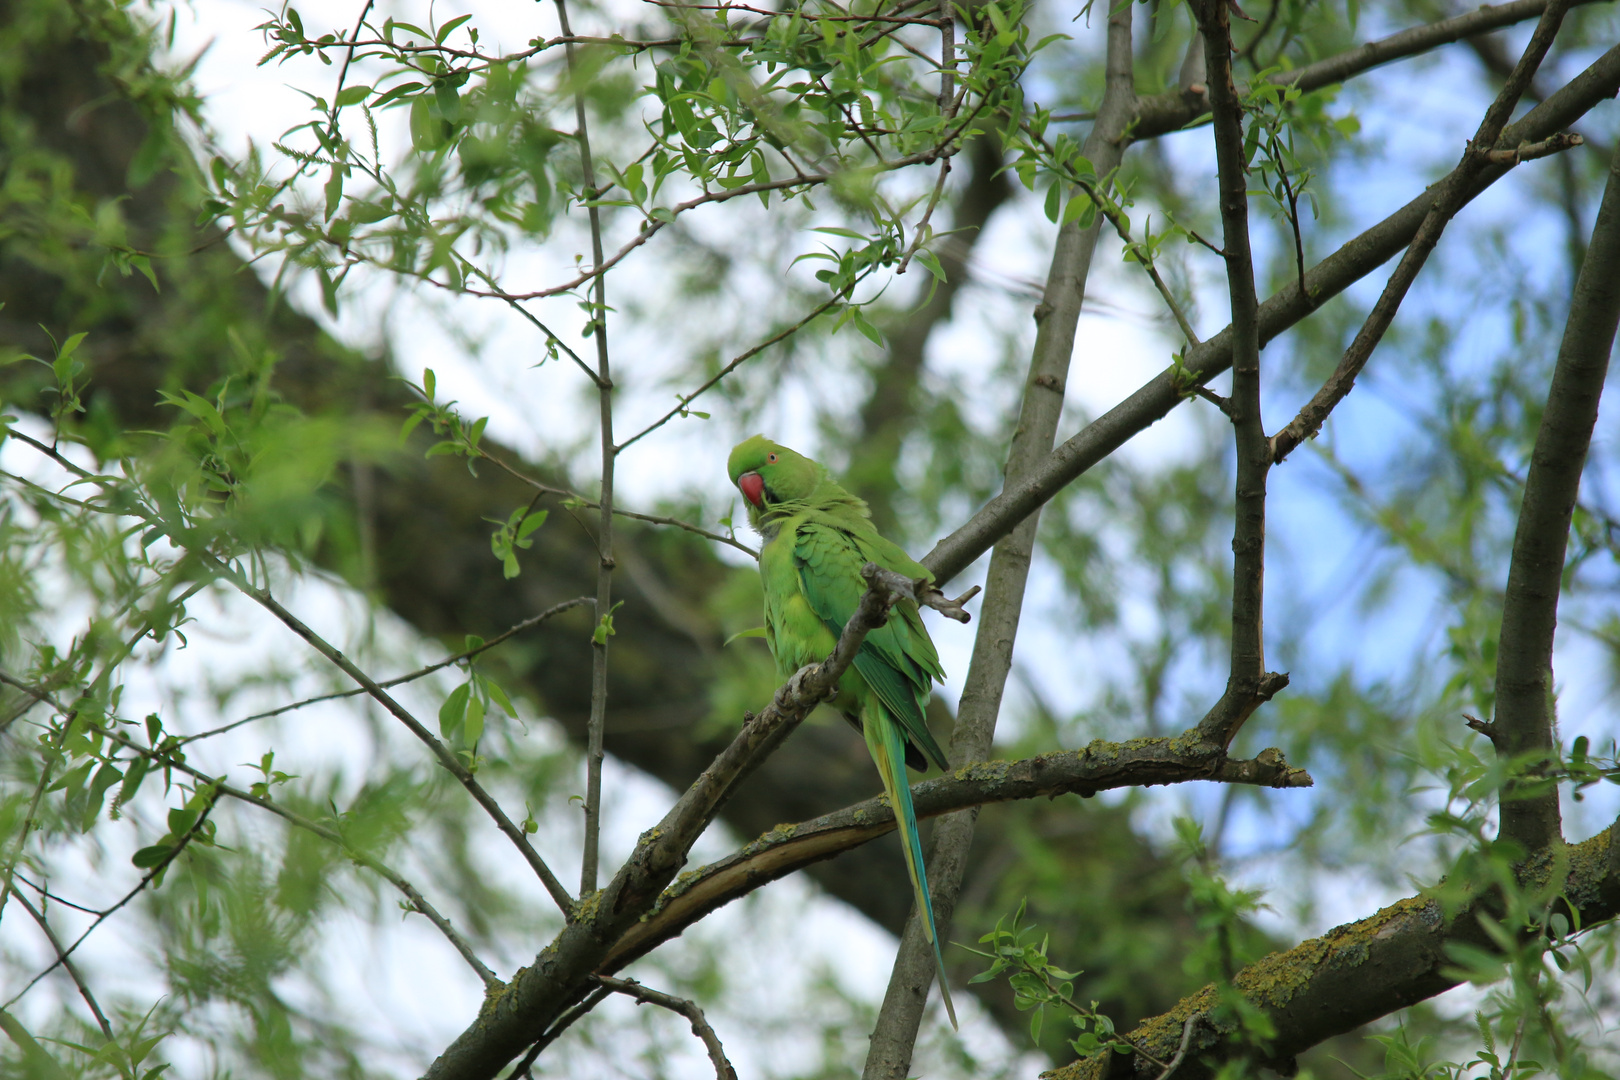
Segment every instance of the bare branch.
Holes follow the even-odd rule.
[[[690,1022],[692,1033],[702,1041],[715,1069],[717,1080],[737,1080],[737,1073],[727,1058],[720,1040],[706,1020],[700,1007],[693,1001],[676,997],[647,987],[633,979],[624,980],[603,976],[594,976],[593,981],[604,988],[630,997],[639,1004],[654,1004],[683,1016]]]
[[[57,962],[69,975],[107,1040],[113,1042],[115,1037],[110,1024],[78,968],[69,958],[60,941],[43,913],[19,892],[16,898],[38,925],[57,957]]]
[[[1574,290],[1567,322],[1526,478],[1503,605],[1496,677],[1496,714],[1491,724],[1491,738],[1499,756],[1510,759],[1541,757],[1542,768],[1554,754],[1552,665],[1554,636],[1569,531],[1620,316],[1620,152],[1611,158],[1608,182]],[[1511,783],[1502,793],[1500,834],[1532,854],[1560,840],[1561,831],[1558,789],[1534,775]]]
[[[528,619],[523,620],[478,646],[449,656],[442,660],[406,674],[376,683],[380,688],[387,689],[423,678],[444,668],[478,656],[516,635],[532,628],[563,612],[584,604],[595,603],[592,597],[578,597],[557,604]],[[177,739],[177,747],[221,734],[255,721],[269,718],[326,701],[343,699],[367,694],[368,690],[362,687],[307,698],[273,709],[251,715],[221,726]]]
[[[1261,415],[1260,333],[1248,221],[1247,170],[1242,126],[1243,108],[1233,79],[1229,0],[1193,0],[1192,7],[1203,39],[1218,169],[1219,202],[1232,320],[1230,331],[1233,383],[1226,410],[1233,427],[1237,459],[1234,508],[1230,667],[1226,693],[1197,729],[1203,738],[1227,747],[1258,703],[1272,695],[1260,693],[1263,684],[1276,679],[1265,671],[1263,621],[1267,475],[1271,457]]]
[[[336,845],[358,864],[379,873],[405,895],[415,909],[429,919],[452,944],[488,987],[502,985],[494,973],[478,959],[468,944],[442,915],[405,879],[374,857],[350,845],[340,832],[323,826],[265,798],[259,798],[198,770],[167,752],[159,752],[139,745],[112,726],[101,729],[103,735],[114,743],[150,761],[190,776],[213,793],[213,797],[197,820],[161,863],[150,871],[137,886],[111,907],[95,912],[97,919],[60,957],[61,962],[103,921],[124,906],[173,861],[202,825],[221,795],[254,805]],[[48,691],[32,687],[0,670],[0,681],[23,689],[50,703],[60,711],[61,706]],[[21,992],[6,1007],[20,998]]]
[[[1547,0],[1514,0],[1508,3],[1484,6],[1463,15],[1408,29],[1291,71],[1278,72],[1268,77],[1268,82],[1309,92],[1341,82],[1392,61],[1419,55],[1441,46],[1541,16],[1547,7]],[[1180,130],[1211,111],[1201,81],[1190,85],[1140,99],[1132,138],[1145,139]],[[1601,0],[1576,0],[1578,4]]]
[[[1335,406],[1352,390],[1356,377],[1386,333],[1406,295],[1453,216],[1467,203],[1472,182],[1492,163],[1491,157],[1510,113],[1526,89],[1559,28],[1570,0],[1551,0],[1517,65],[1488,109],[1459,164],[1438,187],[1436,199],[1367,318],[1327,381],[1291,422],[1271,439],[1271,459],[1280,464],[1304,439],[1314,437]],[[1512,155],[1504,164],[1511,165],[1521,158]],[[1515,144],[1511,154],[1517,155],[1522,144]]]
[[[343,654],[295,616],[266,591],[255,586],[234,568],[204,553],[194,553],[217,574],[230,582],[241,592],[258,603],[352,679],[427,746],[443,767],[455,777],[521,853],[565,915],[573,911],[574,901],[530,843],[527,837],[476,779],[463,762],[396,700]]]
[[[1231,365],[1232,337],[1230,327],[1188,352],[1180,366],[1169,368],[1053,451],[1023,482],[1009,485],[921,560],[941,585],[951,579],[1058,491],[1184,401],[1191,386],[1207,382]],[[1437,183],[1374,227],[1347,242],[1307,273],[1304,292],[1293,282],[1261,304],[1257,312],[1262,345],[1287,330],[1407,246],[1434,204],[1441,185]],[[1593,64],[1502,133],[1498,148],[1540,140],[1571,126],[1578,118],[1620,89],[1620,45],[1603,53]],[[1467,189],[1466,198],[1471,200],[1507,171],[1507,165],[1488,165]]]
[[[1034,313],[1037,330],[1005,472],[1009,484],[1031,473],[1052,449],[1061,415],[1079,318],[1102,219],[1099,215],[1083,230],[1076,221],[1060,224],[1042,298]],[[949,761],[957,767],[989,757],[1022,610],[1038,521],[1038,511],[1019,524],[993,551],[986,581],[987,593],[952,736]],[[912,908],[901,938],[863,1072],[865,1080],[901,1080],[908,1075],[928,991],[937,974],[936,949],[925,930],[925,914]],[[1105,93],[1099,118],[1081,149],[1107,187],[1121,162],[1125,144],[1123,134],[1135,103],[1131,3],[1113,4],[1106,25]],[[976,812],[967,812],[938,823],[926,862],[936,934],[948,935],[976,823]]]
[[[582,898],[595,891],[598,875],[601,791],[608,684],[608,652],[612,615],[612,576],[615,565],[613,535],[614,468],[617,450],[613,438],[612,382],[607,334],[606,272],[599,205],[596,193],[584,88],[578,80],[574,44],[565,45],[566,62],[573,93],[584,186],[590,197],[587,203],[592,248],[594,304],[590,326],[597,353],[596,385],[598,392],[600,458],[597,591],[596,608],[598,624],[592,635],[591,707],[587,727],[585,818],[580,893]],[[562,33],[571,36],[566,0],[555,0]]]
[[[676,416],[686,413],[694,400],[711,389],[748,360],[795,333],[837,304],[847,299],[853,287],[876,270],[872,266],[858,275],[850,289],[833,295],[813,309],[797,322],[757,344],[734,358],[690,394],[681,396],[678,405],[616,447],[621,451],[663,426]],[[745,548],[757,558],[758,553]]]
[[[1552,155],[1585,144],[1584,137],[1577,133],[1562,133],[1534,143],[1527,143],[1511,149],[1493,149],[1485,155],[1488,162],[1501,165],[1515,165],[1523,161],[1531,160]]]
[[[113,914],[120,910],[138,895],[179,856],[201,831],[218,802],[219,788],[209,788],[209,795],[200,813],[185,833],[177,837],[174,844],[158,864],[149,869],[139,882],[118,901],[103,911],[67,948],[57,948],[57,959],[36,975],[0,1007],[0,1011],[8,1010],[38,983],[58,967],[67,964],[70,956],[95,930]],[[124,742],[115,732],[104,728],[102,732],[115,741]],[[21,902],[24,898],[18,892],[18,898]]]

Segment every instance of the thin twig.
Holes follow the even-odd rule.
[[[421,679],[444,668],[478,656],[516,635],[534,627],[556,615],[581,605],[595,603],[591,597],[578,597],[557,604],[536,615],[521,621],[495,637],[474,648],[462,651],[409,673],[377,683],[380,688],[387,689]],[[174,744],[178,747],[221,734],[255,721],[269,718],[319,703],[363,695],[368,692],[363,687],[311,697],[270,710],[252,715],[200,733],[179,738]]]
[[[100,915],[66,949],[58,949],[57,959],[35,976],[4,1004],[0,1006],[0,1010],[8,1010],[34,986],[58,967],[67,963],[70,956],[106,919],[125,906],[138,895],[180,855],[200,831],[217,803],[219,791],[211,788],[206,803],[189,829],[179,837],[157,865],[148,870],[135,887],[129,891],[117,902]],[[107,729],[102,732],[117,741],[126,742]]]
[[[673,418],[689,411],[690,403],[717,385],[745,362],[766,349],[790,336],[839,303],[845,301],[857,285],[875,270],[875,264],[857,276],[847,289],[834,295],[813,309],[797,322],[757,344],[734,358],[690,394],[681,396],[678,405],[618,446],[620,452],[665,424]]]
[[[693,1034],[701,1040],[715,1069],[717,1080],[737,1080],[737,1073],[727,1058],[720,1040],[704,1016],[702,1009],[692,1000],[680,998],[649,988],[633,979],[620,979],[595,975],[592,980],[604,988],[630,997],[639,1004],[654,1004],[683,1016],[689,1021]]]
[[[442,766],[456,778],[521,853],[565,915],[572,913],[574,902],[560,882],[532,846],[523,830],[516,825],[460,759],[397,701],[342,653],[300,620],[265,590],[255,586],[233,567],[205,554],[200,557],[213,571],[263,607],[352,679],[427,746]]]
[[[1560,27],[1571,0],[1552,0],[1547,6],[1521,58],[1484,115],[1473,138],[1469,140],[1458,166],[1442,181],[1436,199],[1357,334],[1328,379],[1296,416],[1270,439],[1271,461],[1279,464],[1303,441],[1314,436],[1340,401],[1350,393],[1358,375],[1386,333],[1412,285],[1438,243],[1447,225],[1466,202],[1475,179],[1490,165],[1493,152],[1512,111],[1530,83]]]
[[[110,1024],[78,968],[68,957],[60,941],[44,915],[19,892],[16,899],[36,922],[54,951],[60,964],[69,975],[108,1041],[114,1043],[115,1037]]]
[[[598,875],[601,791],[608,684],[608,640],[612,633],[613,514],[614,469],[617,450],[613,438],[612,383],[607,334],[606,272],[599,204],[594,194],[595,184],[583,86],[578,81],[574,45],[565,46],[566,61],[574,99],[578,140],[585,191],[590,194],[587,205],[594,265],[594,301],[591,327],[596,346],[600,455],[600,478],[596,612],[598,624],[593,633],[591,701],[587,730],[585,817],[580,892],[582,898],[596,891]],[[563,34],[572,34],[565,0],[554,0]]]
[[[1159,1075],[1158,1080],[1169,1080],[1183,1062],[1190,1047],[1191,1039],[1199,1018],[1199,1014],[1195,1014],[1187,1018],[1183,1026],[1183,1031],[1180,1043],[1176,1054]]]
[[[211,811],[220,795],[256,806],[284,819],[290,824],[325,839],[342,849],[349,858],[385,878],[410,901],[414,909],[429,919],[489,987],[499,987],[501,983],[491,970],[480,961],[469,945],[411,883],[373,856],[349,844],[340,832],[306,818],[268,799],[255,796],[191,766],[169,753],[143,747],[110,726],[100,730],[109,740],[147,760],[187,775],[215,794],[198,820],[159,867],[153,869],[139,885],[111,907],[97,911],[69,905],[97,916],[96,921],[64,953],[69,954],[102,922],[128,903],[162,868],[172,862]],[[0,670],[0,681],[23,688],[29,685]],[[61,706],[47,690],[36,691],[60,711]]]
[[[531,1068],[536,1058],[575,1022],[612,994],[613,990],[600,986],[584,999],[563,1012],[539,1040],[533,1044],[510,1076],[519,1077],[532,1080]]]
[[[613,516],[681,529],[712,541],[725,544],[758,558],[758,551],[731,536],[717,533],[677,518],[645,514],[613,506]],[[482,460],[486,460],[508,474],[542,493],[555,495],[574,501],[584,508],[600,509],[601,504],[569,488],[548,484],[535,478],[501,458],[479,447],[478,451]]]

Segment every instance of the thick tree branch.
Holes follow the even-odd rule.
[[[1350,392],[1359,373],[1387,331],[1408,292],[1453,216],[1467,203],[1473,183],[1492,163],[1492,156],[1508,117],[1528,86],[1557,33],[1569,4],[1568,0],[1553,0],[1547,7],[1521,57],[1490,106],[1456,168],[1438,185],[1436,199],[1361,328],[1322,388],[1271,441],[1272,459],[1280,464],[1304,439],[1314,437],[1333,409]],[[1521,144],[1514,144],[1505,165],[1520,161]]]
[[[1180,371],[1169,368],[1052,452],[1026,481],[1008,487],[958,529],[940,541],[922,561],[943,585],[1058,491],[1184,401],[1190,386],[1204,383],[1231,367],[1232,335],[1230,327],[1187,353]],[[1292,282],[1260,305],[1257,313],[1262,347],[1408,246],[1435,201],[1440,185],[1435,185],[1384,220],[1351,240],[1305,274],[1305,291]],[[1544,139],[1565,128],[1620,88],[1620,46],[1615,46],[1539,106],[1503,131],[1496,148],[1508,148]],[[1488,165],[1466,191],[1470,200],[1507,172],[1509,165]]]
[[[1548,759],[1554,754],[1552,660],[1557,614],[1569,529],[1620,317],[1620,152],[1616,150],[1591,238],[1575,286],[1564,334],[1534,446],[1518,520],[1503,607],[1496,676],[1496,714],[1490,726],[1497,754],[1510,759]],[[1500,835],[1532,854],[1559,840],[1562,831],[1557,786],[1534,775],[1511,783],[1502,793]]]
[[[1125,743],[1094,742],[1080,750],[1065,750],[1019,761],[983,761],[911,787],[918,820],[1003,801],[1076,795],[1084,799],[1108,790],[1205,780],[1262,787],[1312,787],[1311,773],[1289,765],[1279,750],[1266,750],[1246,761],[1230,758],[1219,746],[1197,740],[1190,732],[1177,738],[1135,738]],[[792,826],[778,826],[726,858],[685,873],[663,892],[652,912],[615,942],[600,970],[613,972],[681,933],[717,909],[777,879],[861,845],[894,830],[894,812],[880,796]]]
[[[1421,894],[1398,902],[1361,921],[1339,927],[1284,952],[1272,954],[1238,972],[1231,985],[1264,1012],[1276,1029],[1267,1060],[1252,1063],[1287,1071],[1295,1055],[1327,1039],[1450,989],[1460,981],[1448,948],[1457,943],[1493,952],[1499,949],[1477,918],[1489,910],[1489,899],[1480,898],[1449,914],[1438,899]],[[1572,848],[1559,843],[1522,869],[1521,881],[1551,898],[1568,900],[1571,924],[1588,928],[1620,917],[1620,828],[1619,824]],[[1194,1033],[1192,1049],[1175,1080],[1205,1080],[1216,1075],[1222,1062],[1256,1053],[1253,1043],[1234,1037],[1234,1021],[1200,1024]],[[1208,1013],[1218,1002],[1215,986],[1207,986],[1164,1014],[1144,1022],[1125,1037],[1161,1059],[1174,1054],[1188,1016]],[[1042,1075],[1044,1080],[1151,1080],[1159,1070],[1141,1056],[1110,1054],[1087,1058]]]
[[[1291,86],[1308,92],[1339,83],[1387,63],[1417,55],[1451,43],[1542,16],[1548,0],[1514,0],[1510,3],[1484,6],[1472,12],[1402,31],[1291,71],[1278,72],[1268,77],[1268,81],[1278,86]],[[1189,85],[1139,99],[1132,136],[1135,140],[1154,137],[1182,129],[1210,112],[1210,105],[1204,84],[1195,81]],[[1576,0],[1576,3],[1607,2],[1611,0]]]
[[[1270,748],[1251,760],[1233,760],[1220,747],[1197,740],[1190,733],[1177,738],[1144,738],[1122,743],[1096,741],[1081,750],[1063,751],[1014,762],[986,760],[912,787],[914,804],[919,820],[986,804],[1076,794],[1088,798],[1100,791],[1202,780],[1280,788],[1312,787],[1313,781],[1306,771],[1289,766],[1280,751]],[[718,908],[774,880],[869,842],[894,829],[893,811],[882,797],[876,797],[810,821],[777,827],[726,858],[684,874],[663,892],[651,913],[614,943],[600,970],[615,971],[680,933]]]
[[[1051,451],[1062,411],[1079,318],[1092,258],[1103,220],[1099,214],[1085,230],[1073,222],[1060,226],[1042,299],[1035,311],[1036,339],[1005,472],[1008,485],[1024,479]],[[950,748],[950,761],[957,767],[989,757],[1018,629],[1039,516],[1033,512],[994,547],[987,576],[987,590]],[[902,1080],[907,1076],[930,985],[936,976],[934,945],[926,939],[924,914],[913,909],[904,928],[863,1071],[864,1080]],[[1119,167],[1125,145],[1122,137],[1135,102],[1132,43],[1132,4],[1113,4],[1106,26],[1106,88],[1100,114],[1081,150],[1107,184]],[[978,813],[969,810],[938,823],[926,860],[936,929],[942,940],[949,932]]]

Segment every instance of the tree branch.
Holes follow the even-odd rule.
[[[1422,54],[1438,47],[1541,16],[1548,0],[1514,0],[1510,3],[1483,6],[1472,12],[1402,31],[1291,71],[1278,72],[1268,77],[1268,81],[1278,86],[1290,86],[1308,92],[1339,83],[1389,62]],[[1196,83],[1139,99],[1132,139],[1152,138],[1183,129],[1211,111],[1203,83]],[[1597,2],[1601,0],[1575,0],[1576,4]]]
[[[745,720],[742,730],[674,804],[659,824],[643,833],[631,855],[604,889],[583,900],[557,938],[513,978],[504,993],[488,999],[480,1015],[429,1067],[425,1080],[490,1080],[535,1041],[534,1032],[544,1030],[590,990],[590,975],[597,972],[612,943],[622,937],[653,905],[685,861],[692,846],[737,787],[821,701],[832,697],[867,633],[886,623],[890,606],[897,598],[875,574],[855,613],[843,629],[832,655],[820,664],[804,667],[776,692],[769,707]]]
[[[600,476],[596,613],[598,622],[592,637],[591,707],[587,727],[587,775],[580,894],[582,898],[596,890],[598,873],[601,791],[608,684],[608,640],[612,633],[613,520],[614,473],[617,450],[613,438],[612,383],[607,335],[606,270],[598,195],[596,191],[583,86],[577,80],[575,45],[570,42],[565,47],[566,63],[574,99],[577,133],[592,245],[594,302],[590,326],[597,353],[596,381],[599,410]],[[555,0],[562,35],[572,36],[565,0]]]
[[[1394,904],[1359,922],[1339,927],[1284,952],[1272,954],[1238,972],[1231,985],[1266,1015],[1276,1030],[1266,1060],[1251,1063],[1286,1071],[1294,1056],[1323,1041],[1457,986],[1457,967],[1448,950],[1456,944],[1498,953],[1500,948],[1483,927],[1479,916],[1490,909],[1484,894],[1450,913],[1440,900],[1420,894]],[[1572,925],[1588,928],[1620,917],[1620,824],[1576,846],[1555,845],[1521,869],[1521,881],[1558,902],[1553,910],[1566,910]],[[1235,1021],[1200,1024],[1177,1080],[1210,1080],[1223,1062],[1255,1053],[1254,1043],[1234,1036]],[[1173,1053],[1189,1016],[1208,1013],[1219,1003],[1215,986],[1207,986],[1166,1013],[1144,1022],[1125,1037],[1161,1059]],[[1139,1055],[1103,1054],[1042,1074],[1044,1080],[1151,1080],[1158,1070]]]
[[[187,775],[212,790],[216,798],[222,795],[259,807],[338,846],[355,862],[378,873],[405,895],[415,909],[429,919],[489,987],[501,986],[499,979],[473,952],[469,945],[413,885],[379,860],[349,844],[339,831],[323,826],[265,798],[261,799],[192,767],[168,753],[142,747],[113,727],[103,727],[100,732],[111,741],[148,760]],[[61,956],[62,961],[102,922],[124,906],[176,857],[211,812],[215,802],[211,802],[162,863],[151,869],[137,886],[111,907],[93,913],[98,918]],[[36,688],[0,670],[0,681],[23,690],[61,710],[61,706],[50,692]],[[24,988],[24,992],[53,968],[54,964]]]
[[[1289,766],[1280,751],[1269,748],[1252,760],[1231,760],[1219,746],[1197,740],[1189,733],[1177,738],[1143,738],[1121,743],[1097,741],[1079,750],[1057,752],[1015,762],[985,761],[963,767],[950,774],[912,785],[913,801],[919,820],[987,804],[1076,794],[1086,799],[1103,790],[1202,781],[1280,788],[1312,787],[1313,781],[1307,771]],[[725,858],[680,876],[660,897],[651,912],[616,941],[599,970],[615,971],[678,935],[716,909],[775,880],[866,843],[894,829],[893,810],[880,796],[808,821],[776,828]]]
[[[692,1000],[679,998],[647,987],[633,979],[622,980],[604,976],[597,976],[592,979],[601,987],[630,997],[639,1004],[654,1004],[683,1016],[690,1022],[692,1033],[701,1040],[715,1069],[717,1080],[737,1080],[737,1074],[727,1057],[719,1039],[698,1005]]]
[[[1198,735],[1223,747],[1229,746],[1244,721],[1260,703],[1286,684],[1286,678],[1266,673],[1264,666],[1263,612],[1266,488],[1270,459],[1261,410],[1259,320],[1248,221],[1247,171],[1242,124],[1243,108],[1233,79],[1229,0],[1194,0],[1192,7],[1203,39],[1218,169],[1219,204],[1232,320],[1230,330],[1233,382],[1225,410],[1232,423],[1236,447],[1235,508],[1233,538],[1232,634],[1229,678],[1224,696],[1199,724]],[[1262,696],[1263,685],[1273,688]]]
[[[38,909],[19,891],[16,898],[40,928],[57,957],[57,962],[68,974],[108,1042],[115,1042],[115,1036],[109,1022],[78,968],[69,958],[63,946],[42,912]]]
[[[1074,222],[1060,226],[1042,299],[1035,311],[1036,337],[1005,473],[1009,485],[1023,479],[1049,454],[1054,443],[1091,262],[1103,220],[1098,214],[1084,231]],[[987,576],[986,595],[950,747],[950,762],[958,767],[989,757],[1020,620],[1039,516],[1037,510],[995,546]],[[929,986],[936,976],[935,948],[926,936],[924,915],[914,907],[905,925],[864,1068],[863,1080],[901,1080],[908,1075]],[[1114,4],[1106,24],[1106,86],[1100,114],[1082,149],[1100,177],[1111,178],[1120,165],[1125,143],[1122,137],[1136,100],[1132,63],[1132,4]],[[949,932],[976,823],[976,810],[951,816],[937,825],[926,861],[936,929],[942,940]]]
[[[565,915],[573,911],[574,901],[530,843],[527,837],[476,779],[466,765],[407,710],[356,665],[272,597],[267,590],[257,588],[238,571],[210,555],[197,553],[205,564],[267,610],[352,679],[427,746],[439,762],[468,792],[520,852]]]
[[[1470,188],[1482,172],[1492,164],[1491,157],[1513,108],[1525,91],[1557,33],[1570,0],[1553,0],[1546,8],[1517,65],[1490,106],[1456,168],[1438,185],[1436,199],[1357,335],[1322,388],[1271,441],[1271,459],[1280,464],[1304,439],[1314,437],[1334,407],[1350,392],[1359,373],[1387,331],[1413,282],[1432,253],[1449,221],[1468,201]],[[1520,144],[1515,144],[1506,165],[1517,163]]]
[[[1169,368],[1053,451],[1026,481],[1009,486],[921,560],[941,584],[947,582],[1058,491],[1184,401],[1190,386],[1204,383],[1231,367],[1232,335],[1230,327],[1187,353],[1180,368]],[[1257,313],[1262,347],[1408,246],[1435,201],[1440,185],[1434,185],[1383,221],[1348,242],[1306,274],[1306,290],[1291,282],[1259,306]],[[1620,89],[1620,46],[1616,46],[1516,123],[1506,127],[1496,147],[1504,148],[1537,141],[1569,127],[1575,120]],[[1466,198],[1471,200],[1508,170],[1508,165],[1488,165],[1468,188]]]
[[[1575,284],[1568,319],[1533,450],[1518,520],[1503,607],[1496,676],[1496,711],[1490,735],[1499,756],[1510,759],[1540,758],[1531,771],[1538,774],[1554,754],[1552,662],[1557,614],[1569,529],[1620,317],[1620,151],[1616,149],[1589,245]],[[1512,781],[1502,792],[1500,835],[1532,854],[1559,840],[1561,831],[1558,788],[1534,775]]]
[[[380,688],[387,689],[423,678],[446,667],[480,655],[518,634],[539,625],[554,616],[581,605],[595,602],[589,597],[578,597],[554,605],[532,617],[518,623],[476,647],[455,653],[439,661],[403,675],[376,683]],[[216,736],[257,720],[266,719],[318,703],[363,695],[369,693],[363,686],[355,689],[314,696],[245,717],[224,725],[178,739],[175,745],[180,748],[189,743]]]

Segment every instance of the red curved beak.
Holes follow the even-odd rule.
[[[761,476],[756,472],[749,471],[743,474],[738,479],[738,486],[746,498],[757,508],[763,508],[762,495],[763,497],[764,482]]]

